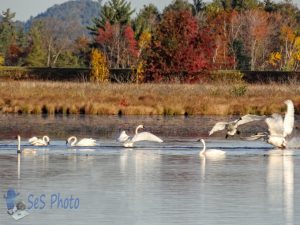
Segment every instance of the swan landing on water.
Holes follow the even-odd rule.
[[[261,132],[256,134],[249,137],[243,138],[245,140],[251,140],[249,141],[255,140],[262,139],[268,143],[279,148],[283,149],[287,147],[287,142],[286,137],[290,135],[292,133],[294,125],[294,106],[292,101],[291,100],[287,100],[284,102],[287,106],[287,111],[286,111],[284,119],[283,120],[282,116],[276,113],[272,114],[272,116],[265,119],[265,121],[267,124],[269,133],[265,132]]]
[[[226,153],[225,151],[217,149],[206,149],[206,145],[204,139],[201,139],[197,141],[201,141],[203,145],[203,149],[199,152],[199,155],[202,157],[224,157]]]
[[[247,115],[240,117],[240,118],[230,122],[220,122],[216,123],[212,129],[210,130],[209,135],[212,135],[214,132],[224,130],[225,128],[226,132],[226,138],[229,136],[233,136],[236,134],[240,135],[240,131],[238,130],[238,126],[254,121],[258,121],[264,119],[265,117],[266,116],[261,116],[248,114]]]
[[[72,136],[67,139],[66,144],[70,143],[71,146],[78,146],[85,147],[92,146],[96,146],[96,140],[91,138],[84,138],[80,140],[77,143],[77,137],[73,136]]]
[[[43,136],[43,138],[39,138],[35,137],[30,138],[28,141],[31,145],[38,146],[48,146],[50,143],[50,138],[47,136]]]
[[[145,127],[142,125],[140,125],[136,127],[135,134],[133,137],[128,136],[125,131],[122,131],[120,135],[117,139],[117,141],[123,143],[123,146],[126,147],[133,147],[134,143],[137,142],[142,141],[146,141],[159,142],[160,143],[164,141],[150,132],[144,132],[138,133],[138,130]]]

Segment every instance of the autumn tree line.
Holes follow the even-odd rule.
[[[109,0],[100,8],[99,17],[93,19],[93,25],[86,28],[91,36],[70,37],[71,32],[67,29],[63,30],[59,29],[61,21],[51,18],[36,20],[27,31],[13,22],[15,14],[8,9],[2,12],[2,19],[0,23],[0,65],[7,66],[52,67],[86,67],[91,68],[92,79],[102,82],[108,81],[109,68],[130,68],[134,73],[135,82],[153,82],[170,81],[193,82],[203,78],[203,75],[212,70],[259,70],[296,71],[300,66],[300,10],[289,0],[278,2],[267,0],[262,1],[254,0],[214,0],[208,4],[200,0],[193,0],[192,3],[185,0],[175,0],[160,12],[156,6],[152,4],[146,5],[135,15],[130,3],[125,0]]]

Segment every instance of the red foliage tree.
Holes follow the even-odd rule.
[[[126,26],[124,29],[123,33],[124,33],[125,44],[129,53],[134,57],[136,58],[138,56],[137,41],[136,42],[134,33],[133,29],[129,26]]]
[[[231,11],[221,11],[216,15],[208,18],[208,23],[210,24],[210,28],[214,37],[216,46],[213,57],[213,69],[235,69],[236,67],[237,61],[234,54],[233,43],[237,38],[239,34],[241,27],[239,18],[239,14],[233,10]]]
[[[97,38],[96,39],[97,43],[100,47],[101,50],[105,53],[108,58],[109,67],[116,68],[126,68],[131,66],[135,64],[136,59],[138,55],[138,51],[137,42],[134,37],[134,32],[131,27],[127,25],[121,26],[120,24],[116,24],[112,25],[107,22],[104,27],[99,29]]]
[[[13,43],[9,46],[9,47],[6,58],[7,58],[7,64],[11,66],[16,65],[17,65],[18,62],[20,58],[23,54],[23,53],[21,49],[17,44]]]
[[[162,19],[153,35],[153,38],[146,53],[146,66],[145,71],[146,77],[146,81],[153,81],[158,82],[163,80],[168,81],[180,80],[182,82],[192,82],[201,78],[201,71],[206,70],[211,68],[213,49],[214,51],[214,45],[207,29],[202,28],[200,31],[197,21],[188,10],[177,11],[173,10],[167,10],[164,14]]]

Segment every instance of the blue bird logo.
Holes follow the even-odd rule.
[[[6,196],[4,195],[5,200],[6,198],[6,204],[8,211],[9,214],[13,214],[14,212],[15,205],[16,199],[16,197],[20,194],[16,192],[15,191],[13,188],[9,188],[6,194]]]

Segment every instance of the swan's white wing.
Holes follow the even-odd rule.
[[[96,140],[95,140],[91,138],[84,138],[82,139],[76,143],[76,146],[95,146],[96,144]]]
[[[41,139],[38,139],[32,142],[30,142],[31,145],[38,146],[47,146],[48,144],[48,142],[45,142],[45,141]]]
[[[263,133],[257,133],[259,134],[252,135],[248,137],[241,137],[242,140],[252,141],[260,139],[265,137],[267,135]]]
[[[209,135],[210,135],[217,131],[224,130],[226,126],[228,123],[229,122],[218,122],[218,124],[217,122],[211,130],[210,129]]]
[[[265,121],[267,123],[269,130],[270,135],[275,136],[283,136],[283,120],[281,115],[274,113],[276,114],[272,114],[272,117],[267,118]]]
[[[284,126],[283,136],[286,137],[286,136],[291,134],[293,130],[294,124],[294,106],[292,101],[290,100],[285,101],[285,103],[287,106],[287,110],[285,114],[284,122],[283,126]]]
[[[33,137],[28,140],[28,141],[31,145],[38,146],[47,146],[48,144],[48,142],[46,142],[42,139],[40,139],[36,137]]]
[[[151,133],[147,132],[143,132],[136,134],[131,140],[132,144],[133,142],[144,141],[148,141],[159,142],[163,142],[163,140]]]
[[[34,142],[38,140],[38,138],[34,136],[34,137],[31,138],[27,141],[32,144]]]
[[[206,149],[205,155],[207,156],[211,155],[211,156],[215,155],[214,156],[222,155],[226,154],[226,152],[222,150],[218,149],[208,149],[207,151]]]
[[[127,135],[125,131],[122,131],[120,135],[117,139],[118,142],[124,142],[126,141],[131,137]]]
[[[266,116],[261,116],[249,114],[242,116],[240,119],[239,121],[238,119],[237,126],[248,123],[254,121],[258,121],[266,118],[264,117]]]

